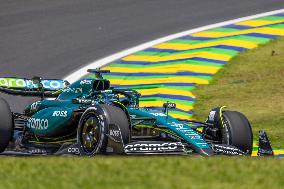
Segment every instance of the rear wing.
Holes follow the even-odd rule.
[[[0,78],[0,92],[1,92],[14,95],[31,96],[56,96],[54,93],[63,89],[69,84],[68,82],[64,80],[48,79],[40,79],[40,82],[38,83],[31,79],[21,78],[10,77],[6,77],[4,78]]]

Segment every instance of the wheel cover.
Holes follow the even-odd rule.
[[[97,147],[98,147],[101,135],[101,126],[97,118],[93,116],[88,116],[90,117],[87,117],[83,124],[81,138],[81,143],[85,152],[91,154],[96,151]]]

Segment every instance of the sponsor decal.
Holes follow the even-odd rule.
[[[103,115],[99,115],[100,120],[104,120],[104,119]],[[104,121],[101,121],[101,124],[104,124]],[[96,110],[95,107],[94,109]]]
[[[166,117],[167,115],[163,113],[158,113],[160,112],[156,113],[150,113],[150,114],[155,116],[156,117]]]
[[[33,81],[31,80],[15,78],[0,78],[0,86],[11,88],[27,88],[31,89],[38,88],[38,85],[33,83]],[[41,80],[41,82],[44,88],[46,89],[53,90],[57,90],[61,89],[65,87],[65,85],[64,81],[60,80]]]
[[[67,150],[68,153],[76,154],[80,154],[80,152],[79,148],[75,147],[69,147]]]
[[[46,119],[33,118],[29,118],[27,121],[27,127],[30,128],[38,130],[44,130],[48,129],[49,125],[48,120]]]
[[[61,80],[42,80],[41,83],[42,83],[44,88],[52,90],[57,90],[61,89],[65,87],[65,83]]]
[[[174,129],[182,133],[184,137],[190,139],[190,140],[194,140],[195,144],[199,146],[201,148],[207,148],[209,147],[207,143],[202,139],[202,137],[188,126],[181,123],[172,122],[170,123],[173,128],[174,126]]]
[[[180,147],[184,148],[183,144],[180,142],[167,142],[163,143],[143,143],[129,144],[125,146],[125,152],[157,152],[172,151],[176,150]]]
[[[68,87],[64,89],[63,92],[69,93],[73,93],[77,94],[82,93],[82,88],[72,88]]]
[[[118,130],[110,130],[110,136],[112,136],[116,137],[120,136],[120,131]]]
[[[93,102],[93,100],[87,99],[80,98],[82,99],[78,99],[78,103],[81,104],[92,104]]]
[[[89,84],[89,86],[92,82],[92,80],[89,80],[85,79],[81,81],[80,82],[81,85],[85,84]]]
[[[124,92],[129,93],[136,93],[136,91],[131,90],[127,90]]]
[[[129,116],[132,118],[136,118],[137,116],[133,114]]]
[[[35,102],[31,104],[30,109],[32,110],[36,110],[38,106],[40,103],[40,101],[36,102]]]
[[[171,126],[172,126],[176,128],[177,130],[181,130],[186,129],[188,128],[184,127],[184,124],[173,122],[172,121]]]
[[[33,149],[29,151],[30,153],[35,154],[45,154],[48,152],[44,149]]]
[[[112,93],[114,91],[112,90],[105,90],[102,92],[107,93]]]
[[[52,115],[54,117],[67,117],[67,113],[69,112],[66,111],[54,111]]]
[[[197,135],[193,135],[189,137],[192,139],[202,139],[201,136]]]
[[[210,111],[208,118],[208,120],[213,122],[215,117],[216,111]]]
[[[27,86],[27,82],[25,82],[27,81],[23,79],[9,78],[0,78],[0,86],[11,87],[17,87],[22,88]],[[32,80],[31,83],[28,84],[29,85],[33,84]]]
[[[219,145],[216,144],[212,145],[212,147],[215,153],[218,153],[228,155],[238,155],[242,156],[246,154],[245,153],[239,149],[232,146],[226,145]]]

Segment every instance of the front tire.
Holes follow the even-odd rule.
[[[130,126],[127,115],[126,114],[122,109],[116,106],[108,105],[101,105],[105,110],[107,114],[107,119],[109,124],[115,124],[119,126],[121,132],[122,138],[123,143],[126,144],[130,142],[131,135]]]
[[[9,104],[2,98],[0,98],[0,153],[2,153],[7,147],[12,136],[13,130],[13,119],[11,110]]]
[[[124,111],[117,107],[109,105],[103,105],[105,104],[92,107],[88,108],[83,114],[79,122],[78,129],[78,135],[77,133],[78,142],[82,148],[85,155],[92,156],[98,153],[105,153],[106,151],[108,138],[107,137],[109,130],[109,124],[115,124],[119,126],[124,144],[128,143],[130,140],[130,130],[128,120],[126,115]]]
[[[251,126],[248,120],[242,113],[234,111],[224,111],[222,115],[223,116],[223,120],[224,126],[222,133],[222,143],[232,145],[247,153],[247,154],[251,154],[252,150],[253,142],[253,135],[252,131]]]

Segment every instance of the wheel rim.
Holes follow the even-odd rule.
[[[90,154],[96,151],[97,147],[99,144],[101,132],[101,128],[99,123],[97,119],[94,117],[88,117],[84,123],[83,124],[81,137],[82,145],[85,151],[86,152]]]

